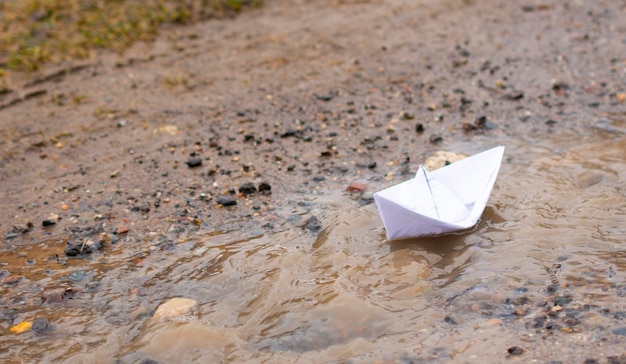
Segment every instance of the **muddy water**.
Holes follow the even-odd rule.
[[[48,316],[54,330],[4,336],[0,341],[4,359],[25,362],[57,361],[88,362],[138,362],[150,358],[160,362],[187,361],[210,362],[328,362],[348,360],[359,362],[445,361],[472,362],[499,362],[520,352],[524,361],[600,359],[622,355],[626,342],[626,254],[623,247],[626,236],[626,138],[622,132],[589,128],[576,131],[561,130],[547,136],[531,135],[497,140],[507,147],[501,171],[485,213],[476,228],[455,235],[388,242],[374,204],[358,207],[352,199],[340,193],[307,199],[307,212],[294,207],[294,220],[316,214],[324,226],[318,235],[295,228],[272,234],[255,231],[221,233],[201,231],[175,241],[165,251],[150,244],[153,237],[111,248],[106,256],[90,260],[68,260],[61,271],[49,256],[50,246],[44,243],[21,250],[3,253],[2,260],[10,269],[37,261],[36,269],[22,271],[34,293],[59,281],[60,288],[71,279],[74,289],[63,303],[42,305],[26,292],[12,304],[32,309],[19,311],[14,322]],[[194,310],[173,320],[151,318],[158,305],[171,297],[188,297],[199,303]],[[494,145],[494,138],[473,138],[471,142],[458,142],[449,149],[470,154]]]

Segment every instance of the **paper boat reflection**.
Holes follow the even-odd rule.
[[[414,178],[374,194],[375,201],[387,233],[387,238],[391,240],[441,234],[465,229],[474,226],[482,214],[488,200],[500,167],[505,147],[499,146],[472,156],[431,172],[420,166]]]

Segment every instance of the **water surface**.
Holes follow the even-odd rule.
[[[302,218],[314,213],[324,225],[319,234],[293,227],[281,232],[243,231],[226,233],[197,231],[166,249],[139,243],[133,254],[122,248],[112,248],[111,255],[88,261],[69,261],[64,270],[48,270],[40,264],[27,276],[36,282],[34,289],[70,279],[76,280],[74,296],[62,304],[43,304],[23,317],[48,316],[56,328],[48,333],[5,337],[1,342],[5,355],[25,361],[135,362],[149,358],[161,361],[227,361],[282,362],[435,360],[486,361],[506,358],[508,349],[515,346],[525,350],[526,359],[565,360],[590,356],[621,355],[625,342],[626,308],[624,304],[626,267],[624,250],[626,211],[626,140],[623,133],[591,128],[556,132],[548,143],[537,143],[533,137],[501,140],[508,148],[491,198],[479,224],[468,231],[437,237],[388,242],[374,204],[361,206],[341,191],[311,199]],[[173,320],[149,319],[159,303],[173,297],[190,297],[198,302],[197,310]],[[48,247],[44,242],[20,253],[4,252],[2,259],[13,264],[26,264],[26,259],[46,260]],[[456,144],[450,149],[471,154],[492,146],[494,140],[486,137]]]

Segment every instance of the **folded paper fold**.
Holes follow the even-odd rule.
[[[501,164],[505,146],[499,146],[472,156],[431,172],[420,166],[414,178],[373,194],[375,201],[387,233],[387,238],[391,240],[439,234],[461,230],[472,227],[479,219],[487,203]]]

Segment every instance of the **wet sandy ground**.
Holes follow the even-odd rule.
[[[45,70],[29,80],[14,79],[14,91],[0,96],[0,178],[3,206],[0,223],[3,241],[1,315],[3,359],[19,361],[163,361],[181,358],[191,361],[304,362],[501,362],[506,360],[528,362],[622,362],[626,331],[623,278],[625,135],[626,14],[623,2],[385,1],[359,2],[275,2],[234,19],[166,30],[155,44],[140,44],[122,56],[101,54],[79,65]],[[387,243],[375,207],[360,195],[344,191],[351,181],[365,182],[370,193],[409,178],[427,156],[440,149],[471,154],[501,143],[507,146],[504,165],[481,224],[466,234]],[[176,321],[151,320],[157,306],[172,297],[189,297],[199,304],[190,314]],[[49,326],[15,335],[11,326],[45,317]],[[271,193],[240,193],[243,184],[271,186]],[[322,223],[320,232],[302,229],[312,215]],[[68,256],[67,241],[76,246],[78,256]]]

